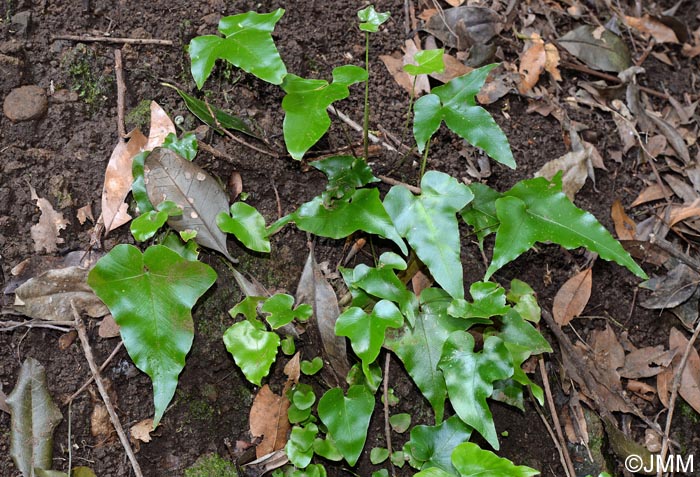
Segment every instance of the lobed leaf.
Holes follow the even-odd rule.
[[[277,22],[285,12],[282,8],[266,14],[260,14],[253,12],[224,17],[219,22],[218,29],[224,36],[209,35],[192,38],[188,49],[191,59],[191,72],[198,88],[202,88],[203,84],[210,75],[217,59],[223,59],[263,80],[273,84],[280,84],[287,73],[286,68],[278,52],[271,34]]]
[[[236,202],[230,206],[230,215],[225,212],[220,212],[216,217],[216,223],[220,230],[226,233],[232,234],[246,247],[251,250],[264,253],[270,253],[270,242],[266,232],[264,216],[253,207],[243,202]]]
[[[390,12],[379,13],[375,10],[373,5],[370,5],[357,13],[359,20],[363,23],[360,23],[359,27],[361,31],[370,32],[377,32],[380,25],[387,21],[390,16]]]
[[[328,179],[326,190],[323,195],[325,204],[330,204],[331,200],[345,198],[350,195],[358,188],[373,182],[380,181],[373,174],[371,169],[364,159],[351,156],[333,156],[328,158],[312,162],[311,166],[324,173]]]
[[[276,333],[266,331],[257,327],[250,321],[246,320],[236,323],[227,329],[223,336],[224,344],[233,357],[237,365],[251,383],[261,386],[261,379],[268,374],[271,366],[275,359],[280,342],[280,338]]]
[[[473,300],[473,304],[463,300],[457,300],[448,308],[448,312],[453,316],[461,318],[483,318],[487,319],[493,316],[502,315],[508,312],[511,308],[506,305],[506,296],[505,291],[501,286],[496,283],[490,282],[474,282],[470,287],[470,294]]]
[[[483,251],[483,241],[485,237],[497,231],[499,223],[495,205],[495,201],[502,196],[500,193],[481,183],[473,183],[468,186],[475,198],[459,212],[465,222],[473,228],[479,242],[479,246]]]
[[[132,360],[138,368],[148,374],[153,383],[155,412],[154,427],[158,424],[176,389],[179,374],[183,369],[186,356],[192,344],[194,333],[191,310],[197,301],[216,281],[216,273],[208,265],[183,258],[175,252],[162,245],[151,246],[142,254],[137,248],[130,245],[122,244],[112,249],[108,254],[101,258],[88,275],[88,284],[108,307],[120,329],[123,342]]]
[[[192,161],[196,156],[198,148],[198,143],[195,134],[190,132],[184,134],[180,139],[173,133],[168,134],[163,141],[162,147],[172,150],[189,161]]]
[[[444,49],[419,50],[414,56],[415,65],[411,64],[407,64],[403,68],[405,72],[413,76],[417,76],[423,74],[427,74],[440,73],[444,72],[445,66],[443,58],[444,54]]]
[[[541,473],[534,469],[524,466],[516,466],[509,460],[505,458],[501,458],[492,452],[483,450],[477,445],[473,443],[463,443],[456,447],[452,454],[452,463],[462,477],[530,477]]]
[[[431,94],[426,95],[417,100],[414,106],[414,121],[413,130],[419,152],[423,151],[427,143],[443,121],[451,130],[470,143],[483,150],[493,159],[511,168],[515,168],[515,162],[506,136],[488,112],[476,104],[475,97],[483,85],[489,73],[496,65],[492,64],[476,69],[465,75],[453,79],[445,85],[433,89]]]
[[[302,304],[295,308],[293,307],[295,298],[290,295],[278,293],[267,299],[263,305],[260,311],[270,314],[266,318],[272,329],[277,329],[286,325],[295,319],[306,321],[311,317],[313,310],[311,306],[307,304]]]
[[[403,186],[394,186],[385,197],[384,205],[399,234],[407,239],[422,262],[427,266],[435,280],[454,298],[459,299],[464,297],[462,269],[460,255],[460,239],[457,219],[455,214],[471,201],[473,196],[468,188],[449,175],[436,171],[428,171],[421,180],[421,195],[416,197]]]
[[[453,475],[457,472],[451,462],[451,456],[455,447],[469,440],[471,433],[471,428],[460,420],[458,416],[453,416],[436,426],[417,425],[410,431],[410,439],[407,445],[413,458],[419,465],[419,469],[438,468]]]

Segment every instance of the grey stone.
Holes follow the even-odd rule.
[[[48,102],[45,90],[38,86],[32,85],[16,88],[9,93],[4,100],[3,109],[4,113],[11,121],[16,122],[39,119],[46,114],[48,107]]]
[[[32,13],[28,10],[19,12],[11,17],[11,23],[13,26],[12,31],[17,34],[23,35],[27,33],[30,27],[31,23],[31,19]]]

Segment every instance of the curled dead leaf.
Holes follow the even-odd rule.
[[[58,251],[57,244],[64,243],[64,239],[59,237],[61,230],[65,229],[69,223],[60,212],[56,212],[50,202],[44,198],[40,198],[37,194],[35,189],[29,184],[31,199],[35,201],[41,212],[39,222],[31,227],[30,234],[34,242],[34,250],[39,253],[44,250],[48,253],[53,253]]]
[[[525,43],[525,48],[520,58],[519,75],[520,73],[520,82],[517,88],[521,94],[525,94],[531,90],[538,81],[541,74],[545,70],[546,56],[544,42],[538,33],[532,33],[529,38]]]
[[[591,296],[592,282],[592,269],[586,269],[567,280],[557,293],[554,299],[552,311],[553,316],[556,322],[561,326],[568,324],[572,319],[580,315],[585,308]]]
[[[611,210],[611,216],[614,222],[615,230],[619,240],[634,240],[636,233],[636,223],[625,213],[624,208],[618,198],[613,203]]]
[[[139,441],[146,443],[150,442],[152,439],[151,432],[155,431],[153,430],[153,418],[147,418],[137,423],[130,428],[130,433],[132,438]]]

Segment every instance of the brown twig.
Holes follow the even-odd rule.
[[[556,446],[563,461],[562,464],[568,477],[574,477],[577,475],[570,456],[568,450],[561,426],[558,416],[556,407],[554,403],[550,386],[543,358],[539,358],[538,363],[548,406],[551,414],[559,445]],[[544,420],[546,424],[548,422]]]
[[[363,127],[359,124],[354,121],[346,115],[331,105],[326,110],[335,115],[345,123],[353,129],[358,132],[363,132]],[[390,151],[396,152],[396,148],[384,141],[383,141],[375,135],[370,133],[368,135],[369,140],[376,144],[380,144],[385,148]]]
[[[143,477],[139,464],[134,454],[127,436],[122,427],[108,393],[101,378],[99,369],[97,368],[84,324],[73,302],[71,302],[71,306],[75,320],[75,324],[83,349],[85,357],[87,361],[100,394],[110,417],[110,420],[116,431],[130,461],[136,477]]]
[[[619,84],[622,84],[622,80],[616,76],[594,70],[583,65],[580,65],[564,61],[559,64],[568,69],[574,70],[598,77],[607,81]],[[639,85],[639,89],[650,95],[666,100],[670,99],[667,94],[660,92],[651,88]]]
[[[28,328],[44,328],[57,330],[63,332],[68,332],[72,330],[69,328],[65,328],[60,325],[73,327],[74,323],[70,321],[45,321],[41,320],[19,321],[10,321],[2,320],[0,323],[0,331],[11,331],[17,328],[25,327]]]
[[[272,183],[272,187],[275,195],[277,207],[277,218],[278,220],[282,218],[283,214],[282,213],[282,207],[279,193],[277,188],[273,181]]]
[[[125,93],[126,89],[123,76],[123,68],[121,50],[119,49],[114,49],[115,67],[115,71],[117,86],[117,127],[121,142],[126,138],[126,134],[124,117],[125,103]]]
[[[396,185],[406,187],[410,191],[416,194],[422,193],[420,188],[397,180],[390,177],[385,176],[381,175],[376,176],[383,182],[390,185]]]
[[[384,408],[385,432],[387,449],[390,457],[391,456],[392,452],[391,430],[389,418],[389,394],[388,392],[389,388],[390,354],[386,352],[385,358],[384,373],[383,386]],[[393,463],[390,458],[390,465],[393,477],[397,476],[395,470]]]
[[[240,163],[236,159],[229,155],[223,152],[216,149],[212,146],[202,141],[198,141],[198,147],[208,153],[218,158],[226,160],[234,164]]]
[[[85,35],[55,35],[51,37],[51,41],[62,40],[76,41],[85,43],[90,42],[112,43],[125,44],[150,45],[158,45],[171,46],[175,44],[172,40],[152,39],[121,38],[119,37],[105,37]]]
[[[236,142],[256,151],[261,153],[275,158],[279,158],[279,154],[275,152],[265,150],[253,145],[238,137],[233,134],[228,130],[222,126],[216,117],[211,107],[207,101],[204,102],[210,115],[214,121],[217,128],[221,130],[224,134]]]
[[[69,404],[85,390],[94,380],[94,376],[91,376],[85,383],[66,400],[64,404]],[[99,372],[102,372],[116,355],[123,346],[123,341],[120,341],[118,345],[114,349],[112,352],[99,368]]]
[[[669,447],[670,432],[676,401],[684,370],[691,353],[695,351],[694,344],[700,334],[700,322],[698,322],[692,335],[686,346],[685,350],[677,370],[675,370],[671,394],[669,401],[669,406],[662,441],[662,445],[659,462],[665,462],[666,457]],[[661,477],[662,473],[660,468],[656,476]]]

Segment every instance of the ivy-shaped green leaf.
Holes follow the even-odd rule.
[[[439,366],[443,372],[451,403],[460,419],[480,433],[495,450],[499,448],[498,438],[490,409],[486,400],[491,396],[493,389],[493,382],[511,377],[514,372],[509,352],[502,340],[494,335],[485,339],[483,351],[474,352],[474,339],[468,332],[456,331],[451,334],[445,344]]]
[[[380,181],[373,174],[371,169],[365,160],[359,157],[347,156],[333,156],[328,158],[311,162],[311,166],[324,173],[329,180],[323,195],[325,205],[330,205],[332,200],[346,198],[350,195],[358,188],[373,182]]]
[[[262,330],[249,321],[245,320],[237,323],[228,328],[223,336],[224,344],[233,357],[237,365],[251,383],[260,386],[262,378],[268,374],[271,366],[274,362],[280,342],[280,338],[276,333]]]
[[[294,297],[287,294],[276,294],[266,300],[261,309],[262,312],[270,314],[265,319],[270,325],[272,329],[277,329],[291,322],[296,318],[302,321],[306,321],[311,317],[313,310],[311,306],[307,304],[302,304],[294,309]]]
[[[326,108],[336,101],[347,98],[349,94],[349,85],[367,80],[367,72],[362,68],[352,65],[346,65],[333,69],[333,82],[329,84],[326,80],[307,79],[291,74],[286,76],[282,85],[283,90],[287,93],[282,102],[282,107],[286,113],[283,123],[283,132],[287,150],[294,159],[300,160],[303,156],[326,132],[330,126],[331,121]]]
[[[456,447],[452,454],[452,463],[462,477],[531,477],[539,474],[540,472],[534,469],[524,466],[516,466],[509,460],[505,458],[501,458],[492,452],[483,450],[477,445],[473,443],[463,443]]]
[[[403,186],[394,186],[385,197],[384,205],[396,228],[401,236],[406,238],[420,259],[429,269],[434,279],[454,298],[459,299],[464,298],[463,275],[460,257],[460,239],[456,213],[463,208],[474,197],[469,189],[454,178],[444,173],[436,171],[428,171],[421,180],[421,195],[415,196]]]
[[[430,467],[415,474],[414,477],[457,477],[455,473],[449,473],[445,471],[440,468],[434,467]]]
[[[300,366],[301,372],[306,375],[314,375],[323,368],[323,361],[321,357],[317,356],[310,361],[305,360],[301,361]]]
[[[169,201],[164,201],[156,206],[156,210],[152,210],[146,213],[142,214],[131,222],[130,227],[130,231],[136,240],[142,242],[154,236],[159,229],[166,223],[168,217],[182,215],[182,210],[175,202]]]
[[[355,385],[348,389],[347,395],[343,395],[343,391],[339,388],[334,388],[326,392],[319,401],[317,410],[319,418],[328,429],[328,433],[345,459],[351,466],[355,465],[364,447],[371,416],[375,406],[374,396],[365,386]]]
[[[320,456],[331,461],[337,462],[343,459],[343,457],[338,450],[336,446],[330,438],[324,439],[317,438],[314,442],[313,447],[315,453]]]
[[[447,308],[450,302],[450,297],[441,289],[425,289],[421,294],[421,307],[420,312],[416,317],[413,325],[404,327],[400,330],[388,333],[385,345],[397,355],[404,365],[407,371],[422,393],[430,403],[435,413],[436,422],[442,422],[445,398],[447,393],[443,373],[438,367],[444,343],[452,332],[465,328],[463,320],[451,317],[447,312]]]
[[[143,151],[132,158],[132,173],[134,180],[132,183],[132,194],[134,199],[141,214],[144,214],[155,209],[148,196],[144,178],[144,167],[145,161],[151,151]]]
[[[423,74],[443,73],[445,68],[443,56],[444,56],[444,49],[439,49],[420,50],[414,56],[414,60],[417,64],[407,64],[403,66],[404,71],[410,75],[415,76]]]
[[[174,133],[169,133],[165,138],[161,147],[169,149],[177,153],[184,158],[190,161],[192,161],[196,156],[198,148],[198,143],[195,134],[191,132],[187,132],[179,140]]]
[[[417,100],[414,107],[415,112],[413,130],[419,151],[423,151],[427,143],[443,121],[451,130],[470,143],[483,150],[493,159],[511,168],[515,168],[515,162],[506,136],[489,113],[484,109],[476,104],[475,97],[483,85],[489,72],[497,65],[493,64],[481,67],[463,76],[455,78],[446,84],[433,89],[431,94],[426,95]]]
[[[374,307],[370,314],[365,313],[361,308],[351,307],[341,314],[336,321],[335,329],[337,336],[344,336],[349,338],[353,349],[356,354],[362,361],[364,368],[376,360],[383,345],[387,328],[399,328],[403,323],[403,315],[393,302],[386,300],[380,300]]]
[[[216,221],[218,226],[223,232],[232,234],[245,246],[251,250],[266,253],[270,253],[270,242],[266,230],[264,217],[253,207],[243,202],[236,202],[230,206],[230,215],[225,212],[219,213],[216,217]]]
[[[177,253],[184,258],[191,261],[197,261],[199,254],[198,244],[193,240],[183,241],[178,234],[170,230],[166,235],[161,244],[169,248]]]
[[[540,322],[541,315],[541,309],[537,301],[534,290],[526,283],[514,278],[511,282],[510,289],[506,297],[508,301],[514,304],[514,309],[523,319],[536,323]]]
[[[265,297],[255,296],[247,296],[228,311],[232,318],[236,318],[239,314],[244,316],[248,321],[256,321],[257,311],[258,304],[266,299]],[[258,328],[263,329],[265,328],[260,322]]]
[[[361,31],[370,32],[377,32],[380,25],[387,21],[390,16],[390,12],[386,12],[380,13],[376,11],[373,5],[370,5],[357,13],[359,20],[363,23],[360,23],[359,27]]]
[[[291,432],[285,448],[286,455],[295,466],[302,469],[307,467],[310,463],[314,453],[313,446],[318,431],[318,427],[314,423],[310,423],[303,427],[294,426]]]
[[[495,201],[496,210],[500,223],[496,237],[492,262],[486,272],[485,279],[490,278],[496,271],[528,250],[537,242],[554,242],[568,249],[584,247],[599,254],[601,258],[615,262],[627,268],[640,278],[647,278],[646,274],[635,262],[628,253],[596,219],[593,215],[578,208],[562,192],[561,171],[550,181],[544,178],[537,178],[521,181]]]
[[[496,232],[500,223],[496,212],[495,201],[502,195],[493,189],[481,183],[473,183],[468,186],[475,197],[460,213],[465,222],[473,228],[479,242],[479,246],[483,251],[483,241],[486,236]]]
[[[453,475],[457,473],[451,462],[451,456],[455,447],[469,440],[472,429],[460,420],[458,416],[453,416],[436,426],[417,425],[410,431],[410,439],[406,446],[421,470],[433,467],[439,468]]]
[[[407,249],[405,244],[397,232],[379,197],[379,191],[375,189],[357,189],[348,200],[342,200],[334,201],[330,207],[325,206],[321,197],[319,196],[299,207],[299,209],[290,216],[299,229],[321,236],[337,239],[346,237],[359,230],[386,238],[392,241],[406,254]]]
[[[496,283],[490,282],[474,282],[470,287],[470,294],[473,300],[472,303],[462,300],[456,300],[447,311],[453,316],[463,318],[488,318],[506,313],[511,309],[506,304],[506,294],[504,289]]]
[[[552,349],[548,342],[532,324],[524,320],[522,316],[514,310],[511,310],[501,317],[501,327],[498,336],[508,344],[514,344],[527,349],[530,355],[548,352],[552,352]]]
[[[209,35],[196,37],[191,40],[188,51],[191,59],[191,72],[198,88],[201,88],[213,69],[216,60],[223,59],[263,80],[273,84],[280,84],[287,73],[286,68],[278,52],[271,34],[277,22],[285,12],[282,8],[266,14],[260,14],[253,12],[224,17],[219,21],[218,30],[225,36]]]
[[[120,244],[102,257],[88,275],[88,284],[108,307],[120,328],[122,339],[130,356],[137,367],[149,375],[153,383],[155,412],[154,427],[158,424],[176,389],[179,374],[185,365],[185,358],[192,344],[194,333],[191,310],[195,303],[216,280],[216,273],[207,264],[187,260],[163,245],[150,246],[143,254],[132,245]]]
[[[313,389],[310,385],[302,383],[298,383],[294,388],[291,393],[291,399],[292,403],[296,406],[296,408],[303,411],[311,408],[314,403],[316,399]]]

